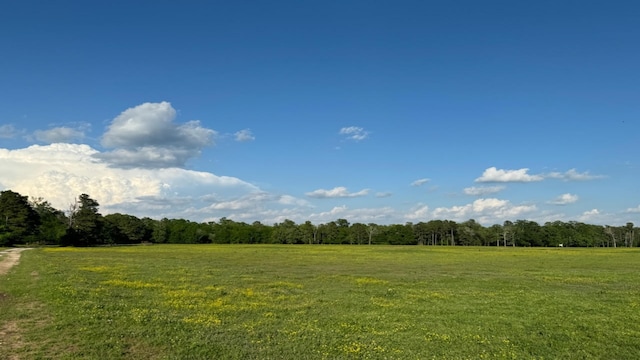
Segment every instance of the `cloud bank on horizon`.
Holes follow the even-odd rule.
[[[237,221],[274,223],[289,219],[299,222],[308,220],[319,223],[345,218],[353,222],[401,223],[445,219],[464,221],[472,218],[484,224],[528,217],[544,220],[563,216],[558,213],[535,215],[538,205],[530,203],[513,203],[508,200],[484,196],[506,191],[506,185],[465,187],[462,194],[481,197],[470,203],[450,206],[430,206],[420,202],[406,208],[387,206],[365,206],[331,205],[327,208],[296,195],[272,193],[237,177],[216,175],[210,172],[190,170],[185,167],[187,160],[198,157],[203,148],[213,146],[218,131],[201,126],[199,121],[176,122],[176,111],[169,102],[142,104],[125,110],[110,122],[99,141],[105,150],[100,150],[85,144],[65,142],[74,139],[81,140],[86,137],[82,131],[64,127],[34,131],[33,139],[52,143],[47,145],[33,145],[16,150],[0,149],[0,188],[9,189],[34,197],[41,197],[51,202],[54,207],[65,210],[78,194],[86,193],[100,202],[104,213],[122,212],[142,217],[163,218],[184,218],[197,221],[209,221],[227,217]],[[604,178],[572,169],[567,171],[532,175],[527,168],[511,170],[489,167],[474,181],[478,183],[526,183],[557,179],[568,181],[583,181]],[[344,185],[331,188],[307,191],[302,195],[314,201],[347,201],[368,197],[372,191],[368,187],[351,193]],[[563,206],[578,202],[580,196],[566,192],[544,203]],[[254,140],[254,135],[248,128],[233,133],[235,141],[242,142]],[[360,128],[346,127],[340,132],[352,136],[361,136],[367,132]],[[601,214],[596,208],[580,214],[580,219],[595,219]],[[419,187],[433,180],[429,178],[421,178],[410,183],[411,187]],[[392,192],[378,191],[372,197],[380,199],[393,197]],[[17,131],[13,128],[3,124],[3,134],[14,137]],[[629,208],[628,213],[640,212],[635,208]]]

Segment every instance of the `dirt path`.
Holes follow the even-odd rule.
[[[15,353],[19,349],[24,346],[19,326],[18,325],[18,320],[8,320],[0,324],[0,357],[9,360],[18,360],[21,358]],[[12,267],[18,264],[22,251],[31,249],[29,248],[12,248],[0,252],[0,276],[7,274]],[[0,300],[7,296],[6,294],[0,293]]]
[[[29,250],[31,248],[13,248],[8,250],[0,251],[1,258],[0,256],[0,275],[6,274],[13,266],[18,264],[20,258],[21,252],[25,250]]]

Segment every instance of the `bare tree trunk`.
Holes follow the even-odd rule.
[[[605,232],[611,236],[611,239],[613,243],[613,246],[615,249],[616,245],[615,230],[610,227],[611,226],[606,226],[605,231]],[[609,245],[609,242],[608,243]]]
[[[371,224],[370,223],[367,229],[368,233],[368,245],[371,245],[372,243],[372,237],[373,235],[376,231],[376,229],[375,225]]]
[[[73,229],[73,225],[75,220],[75,215],[78,210],[78,201],[76,198],[73,203],[70,204],[68,212],[68,227]]]

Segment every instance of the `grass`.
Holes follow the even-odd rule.
[[[0,280],[0,358],[17,359],[55,358],[60,359],[476,359],[640,359],[640,249],[537,249],[381,246],[156,245],[135,247],[91,248],[49,248],[24,251],[20,265]]]

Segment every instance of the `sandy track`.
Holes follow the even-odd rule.
[[[12,248],[4,251],[0,251],[0,255],[3,255],[0,258],[0,275],[6,274],[13,266],[18,264],[20,258],[21,252],[25,250],[29,250],[29,248]]]

